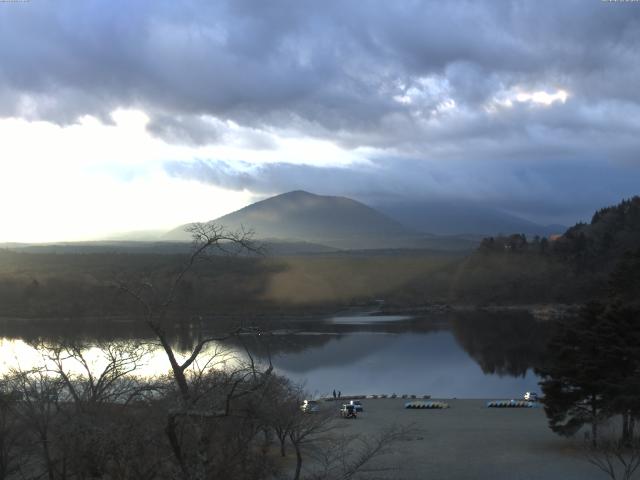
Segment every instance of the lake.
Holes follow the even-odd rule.
[[[270,357],[276,371],[304,385],[312,396],[328,396],[335,389],[344,395],[361,394],[410,394],[447,398],[518,398],[526,391],[538,391],[538,379],[533,371],[543,358],[545,344],[549,334],[549,322],[539,322],[526,313],[459,312],[417,317],[380,315],[363,312],[352,312],[319,319],[273,319],[263,322],[269,334],[258,337],[244,336],[209,348],[208,352],[223,347],[238,357],[246,357],[245,348],[262,364]],[[0,339],[0,368],[5,371],[12,367],[30,368],[42,362],[42,357],[31,345],[38,339],[50,340],[58,336],[89,342],[108,341],[153,340],[145,326],[135,322],[102,322],[87,324],[19,321],[3,323],[5,336]],[[216,332],[208,323],[178,325],[172,332],[172,341],[176,349],[185,352],[201,337]],[[169,363],[157,347],[150,354],[140,374],[149,375],[167,372]]]

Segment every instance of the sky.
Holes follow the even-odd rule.
[[[505,211],[541,223],[570,223],[588,219],[594,210],[640,192],[640,2],[590,0],[482,1],[245,1],[103,1],[31,0],[0,3],[0,242],[35,242],[96,239],[134,230],[166,230],[187,222],[211,220],[262,198],[300,188],[319,194],[345,195],[373,205],[398,201],[461,201]]]

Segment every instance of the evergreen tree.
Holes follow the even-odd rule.
[[[606,378],[605,395],[607,402],[606,408],[610,416],[620,415],[622,419],[622,440],[627,443],[632,439],[635,420],[640,417],[640,318],[639,311],[633,307],[616,304],[609,305],[599,325],[599,337],[604,347],[600,361],[611,368]]]
[[[614,302],[636,307],[640,304],[640,248],[633,252],[626,252],[615,268],[610,277],[609,286],[609,298]]]
[[[636,418],[640,418],[640,318],[638,309],[616,303],[604,304],[592,303],[584,307],[578,318],[564,321],[550,344],[545,365],[538,372],[542,378],[541,387],[545,395],[545,408],[551,429],[556,433],[569,436],[574,434],[587,423],[592,427],[592,440],[595,446],[597,439],[597,426],[600,421],[619,415],[622,419],[622,441],[631,441]]]
[[[585,425],[591,425],[591,438],[594,446],[597,442],[597,425],[605,414],[606,402],[607,376],[612,366],[600,361],[605,347],[598,337],[597,327],[605,308],[600,304],[592,303],[585,306],[578,317],[566,320],[561,323],[556,334],[549,345],[544,366],[536,371],[542,379],[540,383],[544,396],[544,408],[552,431],[565,436],[572,436]]]

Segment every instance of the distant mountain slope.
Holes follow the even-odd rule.
[[[276,239],[317,243],[332,247],[348,249],[375,248],[386,248],[416,246],[424,235],[405,227],[398,222],[359,202],[345,197],[315,195],[304,191],[292,191],[255,203],[237,211],[214,220],[217,223],[231,229],[245,228],[254,230],[258,239]],[[187,225],[183,225],[167,233],[162,239],[177,241],[189,239],[189,235],[184,231]]]
[[[395,202],[375,204],[375,208],[400,222],[404,225],[413,229],[440,235],[457,235],[462,234],[491,235],[515,233],[520,233],[545,236],[553,234],[560,234],[566,230],[566,226],[558,225],[543,226],[519,217],[505,213],[495,209],[478,206],[470,202],[460,201],[455,202],[435,201],[401,201]]]

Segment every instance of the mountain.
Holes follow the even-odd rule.
[[[566,226],[558,225],[543,226],[517,216],[506,213],[495,209],[479,206],[471,202],[463,201],[398,201],[392,202],[375,204],[374,207],[383,213],[395,219],[407,227],[417,230],[440,235],[458,235],[462,234],[491,235],[515,233],[523,233],[527,235],[535,235],[546,236],[554,234],[560,234],[566,230]]]
[[[214,220],[214,222],[233,230],[243,227],[254,231],[257,239],[284,240],[296,242],[309,242],[344,249],[397,248],[419,246],[421,239],[427,236],[405,226],[372,208],[354,200],[345,197],[316,195],[305,191],[292,191],[255,203],[237,211]],[[183,225],[167,233],[162,239],[176,241],[189,240],[189,235],[184,231],[187,225]]]

